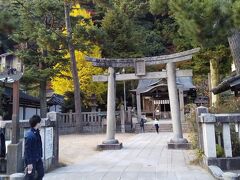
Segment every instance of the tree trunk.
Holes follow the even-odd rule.
[[[210,62],[210,69],[211,81],[211,85],[212,87],[210,88],[213,88],[217,86],[218,86],[220,78],[219,75],[219,67],[218,60],[216,59],[211,59]],[[217,108],[219,104],[220,98],[219,94],[215,95],[212,93],[211,105],[216,108]]]
[[[240,74],[240,32],[236,32],[230,37],[228,37],[228,40],[231,51],[232,56],[234,61],[234,66],[235,64],[237,74]]]
[[[70,20],[70,3],[66,0],[64,2],[65,16],[65,20],[67,32],[67,39],[68,47],[70,55],[71,65],[71,70],[73,78],[74,88],[75,109],[75,111],[78,125],[81,131],[81,106],[80,87],[79,79],[78,75],[77,66],[75,54],[75,49],[72,43],[72,30]]]
[[[39,92],[40,90],[39,94],[40,98],[40,114],[41,118],[46,118],[47,116],[47,108],[46,93],[46,88],[47,82],[46,80],[44,81],[40,81],[40,87]]]
[[[46,93],[47,79],[43,78],[40,82],[39,84],[40,86],[39,90],[40,104],[40,117],[42,118],[46,118],[47,116],[47,104]],[[42,55],[43,57],[47,57],[48,55],[48,51],[46,49],[42,49]],[[39,69],[43,70],[45,66],[44,67],[44,63],[40,61],[39,64]]]

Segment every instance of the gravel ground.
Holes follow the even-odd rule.
[[[64,135],[60,136],[60,148],[59,152],[60,156],[60,162],[66,165],[69,165],[78,163],[83,160],[95,154],[100,153],[96,149],[97,144],[101,144],[101,143],[105,138],[106,134],[89,134],[85,135],[81,134],[82,135],[76,134],[72,134],[74,135]],[[125,142],[130,139],[130,138],[135,136],[135,134],[126,133],[124,134],[116,134],[116,139],[118,139],[120,143],[121,142]]]

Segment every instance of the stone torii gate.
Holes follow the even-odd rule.
[[[194,49],[169,55],[165,55],[152,57],[136,58],[117,59],[99,58],[85,57],[88,61],[92,62],[93,66],[102,67],[108,67],[108,76],[102,75],[92,77],[94,81],[103,82],[108,81],[107,113],[107,136],[105,141],[103,141],[101,145],[97,145],[99,149],[118,149],[122,148],[122,143],[119,143],[117,139],[115,139],[116,126],[115,111],[116,82],[114,81],[129,80],[151,79],[158,78],[167,78],[171,112],[172,121],[173,125],[173,130],[174,136],[170,141],[168,145],[169,148],[187,148],[188,144],[187,140],[183,138],[181,123],[180,107],[179,104],[177,88],[176,79],[176,75],[181,76],[191,76],[191,72],[187,70],[176,71],[175,63],[193,59],[192,58],[193,54],[199,52],[200,48],[196,48]],[[156,65],[159,64],[167,64],[166,66],[167,72],[152,72],[146,73],[146,66]],[[125,67],[135,67],[135,74],[123,74],[115,75],[114,68],[122,68]],[[140,94],[137,93],[137,101],[138,121],[141,117],[141,108],[139,97],[140,99]]]

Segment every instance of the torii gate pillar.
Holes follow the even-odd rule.
[[[96,147],[100,150],[121,149],[122,147],[122,143],[119,143],[117,139],[115,139],[116,127],[116,122],[115,109],[116,105],[115,101],[116,97],[115,76],[114,67],[109,67],[108,70],[109,75],[108,78],[108,85],[107,104],[107,123],[106,136],[106,140],[103,141],[102,144],[101,144]]]
[[[189,148],[189,145],[187,140],[183,138],[182,128],[181,124],[181,120],[180,107],[178,95],[176,80],[176,69],[175,64],[174,62],[171,62],[167,63],[167,76],[168,88],[170,103],[171,112],[173,131],[174,135],[173,137],[168,144],[168,148],[170,149],[174,148]]]

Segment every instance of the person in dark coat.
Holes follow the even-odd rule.
[[[159,133],[159,123],[157,119],[155,119],[154,124],[155,128],[157,133]]]
[[[41,180],[43,179],[44,173],[44,169],[42,159],[42,142],[40,134],[40,125],[41,119],[38,115],[34,115],[34,116],[30,118],[29,123],[31,127],[31,129],[26,133],[25,140],[25,145],[24,158],[26,166],[26,174],[25,179],[30,180],[35,180],[33,179]],[[36,173],[37,171],[37,175]]]
[[[0,127],[0,159],[2,159],[6,157],[6,150],[5,135],[5,129]],[[3,120],[2,116],[0,114],[0,125]]]
[[[144,133],[144,119],[142,117],[140,122],[141,132]]]
[[[5,158],[6,154],[6,150],[5,139],[4,131],[1,127],[0,129],[0,158]]]

